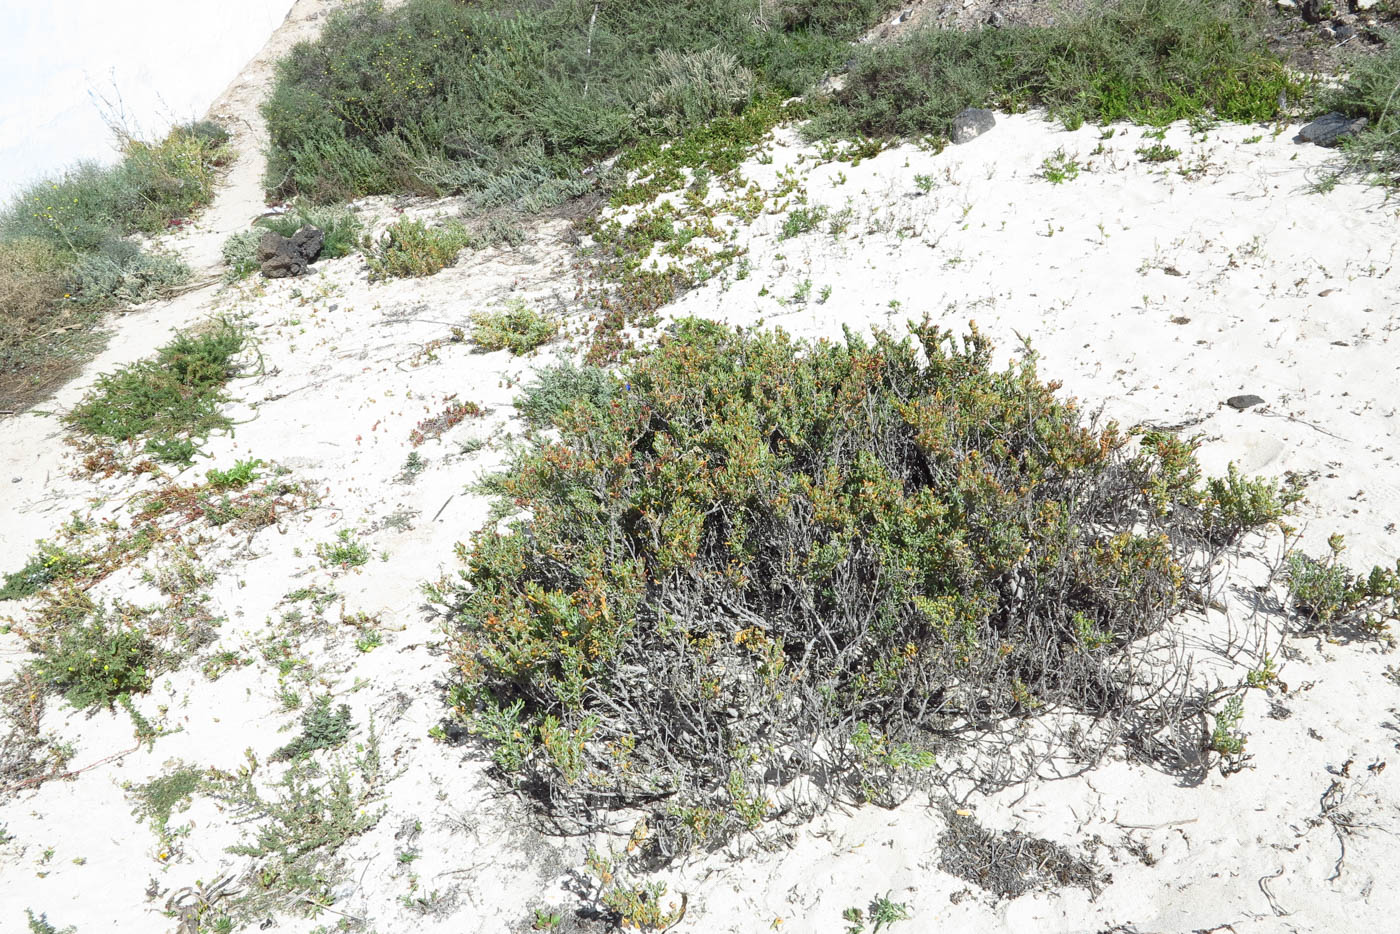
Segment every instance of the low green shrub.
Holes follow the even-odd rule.
[[[302,732],[292,741],[272,754],[272,761],[303,759],[320,750],[337,748],[345,743],[353,727],[349,706],[342,704],[332,710],[331,699],[328,695],[318,697],[311,707],[304,712],[301,718]]]
[[[171,818],[178,812],[188,810],[194,795],[203,788],[203,772],[196,768],[180,764],[171,770],[145,783],[130,788],[130,795],[133,800],[133,816],[148,824],[164,846],[170,846],[176,830],[170,827]]]
[[[390,225],[378,241],[365,242],[365,255],[372,281],[391,278],[429,276],[455,263],[458,253],[473,243],[472,237],[460,222],[452,222],[440,227],[428,227],[423,220],[403,218]]]
[[[36,917],[31,909],[25,909],[30,934],[75,934],[76,928],[71,926],[60,929],[48,920],[47,913],[43,913]]]
[[[326,567],[345,569],[362,566],[368,563],[370,555],[368,549],[357,540],[349,530],[343,528],[332,542],[317,543],[315,553]]]
[[[578,366],[568,362],[564,362],[540,369],[514,402],[517,411],[534,427],[546,427],[562,418],[567,410],[584,404],[599,410],[608,404],[620,388],[615,378],[605,369],[595,366]]]
[[[516,300],[511,302],[503,309],[493,312],[478,312],[472,316],[471,340],[485,351],[507,350],[516,355],[525,355],[553,339],[559,331],[559,322],[551,316],[531,308],[522,301]]]
[[[233,467],[226,470],[213,469],[208,471],[206,475],[210,488],[217,491],[245,488],[259,477],[258,468],[263,467],[263,461],[255,459],[237,461]]]
[[[148,691],[159,655],[156,645],[121,612],[113,618],[99,608],[92,618],[78,625],[61,630],[53,641],[47,645],[34,663],[34,670],[43,681],[63,695],[73,707],[112,706],[120,696]]]
[[[89,556],[47,542],[39,541],[36,555],[31,556],[24,567],[15,572],[5,574],[4,584],[0,588],[0,601],[19,599],[32,595],[55,582],[70,578],[89,564]]]
[[[246,884],[228,905],[229,912],[242,916],[264,915],[298,905],[307,915],[336,899],[331,892],[346,875],[346,862],[337,852],[347,841],[375,826],[386,810],[379,804],[390,776],[382,765],[379,740],[372,723],[366,740],[347,761],[334,762],[326,768],[308,759],[294,759],[278,780],[262,788],[256,759],[235,773],[213,773],[205,784],[207,793],[258,819],[242,841],[228,849],[234,855],[252,857],[257,863]]]
[[[1049,708],[1075,710],[1150,733],[1195,703],[1162,667],[1131,662],[1202,581],[1212,543],[1209,499],[1189,444],[1145,443],[1111,425],[1094,429],[1037,374],[1033,355],[993,371],[991,344],[975,331],[962,341],[926,322],[903,341],[886,334],[815,344],[693,320],[678,322],[657,347],[639,354],[611,384],[596,373],[546,375],[525,395],[544,428],[491,485],[502,496],[501,517],[523,513],[508,529],[494,521],[474,537],[457,599],[455,710],[479,735],[503,774],[534,790],[555,818],[589,823],[599,801],[653,808],[651,846],[662,858],[760,825],[774,812],[773,783],[808,775],[830,795],[890,802],[923,778],[939,745],[977,728]]]
[[[158,451],[171,444],[188,455],[194,450],[180,444],[232,425],[219,409],[226,400],[225,385],[236,374],[236,359],[246,344],[245,330],[228,322],[220,322],[204,331],[182,333],[150,359],[102,376],[81,402],[64,419],[70,426],[101,441],[122,442],[144,439]]]
[[[893,42],[860,46],[844,87],[811,129],[820,135],[895,137],[949,136],[953,116],[969,105],[1015,111],[1039,105],[1072,127],[1088,120],[1107,123],[1124,119],[1157,126],[1209,112],[1240,123],[1268,120],[1278,113],[1281,97],[1299,98],[1303,88],[1268,46],[1260,19],[1244,7],[1207,0],[1124,0],[1094,4],[1077,14],[1058,18],[1053,26],[990,28],[968,31],[926,27]]]
[[[1393,569],[1377,565],[1365,573],[1354,572],[1341,563],[1341,555],[1344,550],[1342,535],[1333,535],[1329,540],[1330,552],[1324,559],[1318,559],[1296,551],[1288,555],[1286,582],[1291,605],[1310,623],[1330,634],[1338,627],[1349,627],[1366,636],[1390,639],[1391,623],[1400,623],[1400,560]]]

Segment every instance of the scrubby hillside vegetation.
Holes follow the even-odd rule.
[[[177,127],[158,143],[126,139],[123,158],[116,166],[80,165],[58,177],[29,186],[0,216],[0,410],[20,408],[53,388],[57,381],[73,372],[80,346],[87,338],[84,321],[92,312],[119,305],[138,303],[166,294],[189,279],[190,271],[178,258],[144,249],[130,239],[133,234],[159,235],[211,202],[220,167],[227,161],[227,133],[211,122]]]
[[[917,30],[898,42],[850,45],[890,3],[740,0],[701,4],[559,2],[546,4],[413,0],[389,12],[375,2],[359,3],[330,21],[320,41],[297,48],[279,70],[277,85],[264,110],[274,143],[268,178],[270,192],[325,201],[382,193],[467,194],[483,208],[522,203],[535,209],[590,189],[596,162],[647,139],[666,139],[764,100],[807,94],[833,70],[851,73],[841,92],[809,101],[815,132],[831,136],[946,137],[953,116],[965,107],[1046,108],[1067,121],[1131,119],[1157,125],[1211,111],[1222,119],[1266,120],[1301,97],[1304,86],[1265,45],[1261,25],[1240,6],[1195,0],[1147,0],[1097,5],[1054,26],[978,30]]]
[[[1342,536],[1302,541],[1306,495],[1323,471],[1246,467],[1203,453],[1244,422],[1196,426],[1269,404],[1254,394],[1207,399],[1176,423],[1114,421],[1128,382],[1109,381],[1104,414],[1076,400],[1036,352],[1047,320],[1093,356],[1100,325],[1122,312],[1162,343],[1244,341],[1225,314],[1192,324],[1202,305],[1362,297],[1337,316],[1352,332],[1260,315],[1280,336],[1239,369],[1254,380],[1294,326],[1311,350],[1372,348],[1397,326],[1376,312],[1387,251],[1327,258],[1326,288],[1252,243],[1194,229],[1155,244],[1154,199],[1222,173],[1204,142],[1228,121],[1232,201],[1325,195],[1344,180],[1396,185],[1400,46],[1379,30],[1363,35],[1339,80],[1297,70],[1275,9],[1218,0],[1120,0],[980,29],[946,29],[881,0],[353,0],[278,63],[261,110],[269,134],[264,185],[204,279],[209,317],[78,385],[48,435],[41,503],[67,496],[76,511],[60,524],[36,505],[23,559],[0,571],[12,663],[1,686],[0,805],[25,798],[24,846],[59,785],[129,809],[153,867],[145,907],[186,934],[286,925],[302,932],[458,925],[469,902],[482,931],[706,930],[706,904],[661,875],[809,846],[812,821],[924,802],[917,872],[962,883],[917,923],[985,895],[980,923],[1018,924],[1001,900],[1077,887],[1086,899],[1036,917],[1127,932],[1137,914],[1096,914],[1111,863],[1135,872],[1167,851],[1099,831],[1179,829],[1197,817],[1138,823],[1073,814],[1059,843],[978,817],[999,792],[1121,768],[1107,795],[1146,805],[1122,771],[1139,768],[1184,795],[1250,767],[1244,699],[1267,696],[1272,730],[1307,703],[1279,673],[1304,643],[1379,654],[1400,620],[1400,563],[1348,562]],[[217,124],[192,123],[156,143],[129,142],[115,167],[81,166],[27,191],[0,216],[0,410],[25,408],[76,366],[102,311],[166,297],[194,277],[169,234],[210,204],[233,152]],[[993,312],[1021,257],[985,251],[1065,234],[1065,211],[1030,236],[984,219],[956,170],[992,182],[995,167],[946,162],[966,108],[988,108],[1021,132],[1037,110],[1061,140],[1014,163],[1004,182],[1028,201],[1087,176],[1130,175],[1140,187],[1069,235],[1101,246],[1114,262],[1070,271],[997,345],[969,317]],[[1252,183],[1247,154],[1268,143],[1275,176],[1288,167],[1283,128],[1329,109],[1357,119],[1335,161],[1286,196]],[[765,890],[762,913],[726,906],[728,929],[881,930],[914,917],[913,907],[861,879],[862,902],[814,920]],[[1366,793],[1348,759],[1314,812],[1278,818],[1353,839]],[[982,279],[916,309],[877,287],[904,249],[924,264],[901,275],[933,283],[976,261]],[[320,269],[286,280],[259,277],[261,239],[317,227]],[[1141,305],[1071,308],[1087,279],[1129,279]],[[1358,446],[1307,415],[1293,373],[1269,417]],[[69,737],[88,729],[135,746],[79,768]],[[94,788],[85,772],[116,760],[131,765],[120,786]],[[1145,342],[1106,369],[1152,372]],[[1382,402],[1349,398],[1337,405],[1379,423]],[[1241,818],[1265,856],[1285,847]],[[1168,403],[1162,376],[1134,402]],[[1106,252],[1138,235],[1151,256]],[[981,224],[977,258],[953,241]],[[1186,863],[1212,852],[1182,833]],[[1062,237],[1043,249],[1083,261]]]

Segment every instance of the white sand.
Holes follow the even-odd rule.
[[[241,314],[254,330],[265,372],[234,384],[236,433],[215,439],[187,479],[248,456],[279,462],[315,484],[320,506],[249,538],[223,537],[209,548],[221,645],[255,660],[211,682],[193,668],[166,676],[137,704],[147,717],[179,731],[66,782],[51,782],[0,804],[12,841],[0,847],[0,925],[12,925],[26,906],[81,931],[174,931],[161,912],[170,893],[251,866],[224,849],[252,828],[206,800],[171,821],[194,825],[174,856],[161,860],[154,834],[134,818],[123,784],[147,781],[176,761],[234,770],[251,748],[262,761],[287,741],[298,714],[280,711],[277,670],[257,655],[258,638],[282,627],[283,594],[318,583],[343,595],[343,612],[380,613],[386,645],[360,653],[347,626],[302,647],[322,682],[353,710],[361,743],[372,713],[394,772],[380,823],[344,850],[351,871],[334,907],[380,930],[503,931],[517,928],[536,905],[577,906],[561,886],[582,861],[583,840],[542,838],[490,782],[480,761],[427,737],[443,708],[434,684],[450,669],[418,585],[455,566],[451,548],[486,520],[488,502],[463,486],[504,459],[500,444],[466,452],[462,444],[514,431],[511,384],[550,355],[524,360],[452,343],[424,352],[475,311],[518,297],[547,309],[575,310],[566,226],[543,222],[519,250],[481,252],[430,279],[369,286],[357,257],[320,263],[315,277],[193,293],[116,319],[111,347],[46,410],[64,411],[100,373],[149,353],[175,328],[217,312]],[[783,217],[769,214],[738,234],[752,271],[742,280],[732,271],[685,296],[668,312],[772,324],[809,336],[887,325],[927,313],[956,330],[974,318],[1008,353],[1025,334],[1042,354],[1042,373],[1124,423],[1199,421],[1209,469],[1316,473],[1301,513],[1312,552],[1334,531],[1346,533],[1353,564],[1390,560],[1400,551],[1396,334],[1395,211],[1377,191],[1347,182],[1322,195],[1307,190],[1330,155],[1263,128],[1220,126],[1202,143],[1177,126],[1166,137],[1184,156],[1159,166],[1137,161],[1142,130],[1121,127],[1096,156],[1098,129],[1069,133],[1026,114],[1003,118],[988,136],[937,155],[904,146],[859,164],[820,164],[786,131],[744,172],[765,185],[794,165],[813,202],[853,210],[848,232],[777,239]],[[1213,770],[1194,788],[1147,766],[1115,760],[1092,772],[967,802],[985,825],[1040,835],[1072,847],[1089,840],[1113,879],[1096,901],[1077,888],[1001,902],[940,870],[936,841],[945,824],[927,802],[827,814],[773,852],[703,859],[670,877],[690,901],[682,931],[842,931],[841,911],[886,893],[914,911],[895,931],[1303,931],[1390,930],[1400,906],[1390,867],[1400,858],[1400,769],[1367,770],[1396,754],[1400,686],[1383,675],[1391,659],[1372,644],[1335,645],[1290,637],[1284,696],[1250,692],[1245,712],[1251,768],[1228,778]],[[96,482],[69,475],[76,461],[52,415],[38,411],[0,422],[0,568],[13,569],[74,510],[119,516],[131,479]],[[74,768],[132,747],[127,716],[75,714],[54,700],[43,727],[75,745]],[[1247,560],[1221,594],[1230,612],[1188,622],[1206,664],[1225,631],[1277,632],[1280,619],[1245,606],[1261,565]],[[200,258],[259,211],[255,175],[236,175],[223,198],[180,248]],[[429,466],[414,484],[393,483],[409,451],[408,433],[455,394],[490,410],[420,449]],[[319,566],[313,549],[342,529],[354,529],[375,555],[363,569],[334,575]],[[1341,846],[1318,801],[1336,780],[1355,832]],[[1060,186],[1038,177],[1042,161],[1059,149],[1089,167]],[[252,69],[227,104],[249,119],[267,70]],[[0,676],[25,661],[18,638],[0,635]],[[133,571],[103,583],[103,595],[147,593]],[[275,931],[309,931],[337,917],[277,917]],[[1234,393],[1258,393],[1268,404],[1240,413],[1221,406]],[[436,892],[441,915],[423,916],[401,900]],[[1277,559],[1277,539],[1250,543],[1260,558]],[[1267,717],[1272,699],[1292,712],[1286,720]],[[813,283],[806,303],[789,301],[806,279]],[[412,846],[422,856],[406,866],[395,855]],[[918,193],[916,174],[936,179],[929,194]]]

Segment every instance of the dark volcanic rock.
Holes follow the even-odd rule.
[[[1365,128],[1368,122],[1366,117],[1352,118],[1336,112],[1331,112],[1302,127],[1295,138],[1295,142],[1302,143],[1311,142],[1317,145],[1327,147],[1336,146],[1343,137],[1354,134]]]
[[[268,278],[292,277],[302,275],[320,254],[324,240],[324,233],[318,228],[308,226],[300,229],[289,239],[269,230],[260,241],[257,255],[262,275]]]
[[[954,117],[951,136],[952,142],[956,144],[966,143],[992,129],[995,125],[995,117],[993,111],[977,108],[966,108]]]
[[[1256,405],[1264,404],[1265,400],[1261,397],[1252,393],[1233,396],[1226,400],[1226,404],[1240,412]]]

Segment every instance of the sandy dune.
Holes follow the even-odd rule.
[[[354,918],[371,931],[524,931],[536,906],[577,907],[568,885],[589,841],[543,836],[490,779],[479,756],[428,737],[443,712],[440,686],[450,667],[419,584],[456,568],[452,547],[487,520],[489,502],[466,485],[504,460],[519,380],[569,349],[564,341],[527,360],[448,339],[476,311],[517,299],[563,315],[578,315],[567,223],[540,221],[523,247],[473,253],[433,278],[370,285],[358,256],[320,263],[308,278],[207,288],[115,318],[109,349],[43,410],[0,421],[0,569],[13,569],[73,514],[129,521],[128,497],[150,479],[81,477],[56,415],[74,405],[98,374],[147,355],[175,329],[224,314],[251,327],[262,367],[234,383],[236,431],[213,439],[186,481],[245,457],[278,463],[316,490],[318,505],[251,536],[208,534],[199,551],[216,574],[209,606],[223,621],[216,646],[248,660],[211,680],[195,665],[163,677],[136,706],[168,733],[135,750],[126,713],[81,714],[52,701],[42,726],[75,747],[69,768],[91,769],[0,799],[0,927],[11,928],[28,908],[81,931],[176,931],[180,890],[248,872],[256,861],[226,851],[252,829],[242,815],[201,797],[171,822],[190,829],[168,849],[133,814],[128,789],[182,763],[235,771],[249,750],[265,764],[299,718],[278,699],[285,680],[266,647],[287,636],[314,684],[351,708],[360,744],[374,722],[386,763],[382,819],[344,849],[348,879],[314,920],[278,912],[269,930],[312,931]],[[1125,424],[1185,425],[1203,436],[1207,468],[1309,476],[1302,545],[1317,554],[1331,532],[1345,533],[1353,565],[1393,560],[1400,549],[1396,208],[1375,189],[1344,181],[1323,194],[1312,190],[1333,153],[1292,143],[1293,127],[1170,127],[1163,142],[1181,153],[1165,163],[1142,162],[1136,150],[1153,143],[1136,127],[1064,129],[1031,114],[1003,117],[987,136],[937,154],[906,145],[854,164],[824,161],[784,128],[740,171],[771,191],[789,169],[827,219],[806,234],[779,236],[796,196],[735,234],[745,259],[681,298],[667,313],[771,325],[813,337],[894,325],[925,315],[958,330],[974,319],[1009,355],[1026,336],[1067,391]],[[935,799],[827,814],[771,849],[715,854],[664,877],[689,907],[678,931],[842,931],[841,911],[887,893],[912,911],[893,931],[1389,931],[1400,908],[1391,868],[1400,858],[1400,769],[1383,768],[1400,750],[1400,688],[1382,646],[1286,636],[1278,609],[1257,591],[1283,546],[1278,536],[1248,541],[1217,594],[1224,608],[1181,623],[1206,672],[1237,680],[1267,652],[1279,658],[1287,690],[1251,691],[1246,702],[1247,768],[1227,777],[1216,768],[1190,779],[1117,758],[1086,774],[1042,781],[961,802],[983,824],[1088,849],[1113,877],[1096,896],[1078,887],[1000,899],[941,869],[938,838],[947,825]],[[223,237],[261,212],[258,103],[276,55],[314,30],[328,3],[305,1],[210,112],[233,123],[242,155],[213,209],[171,245],[212,275]],[[474,400],[488,411],[417,449],[428,464],[414,482],[401,481],[411,431],[453,399]],[[293,636],[288,593],[311,586],[334,590],[324,626]],[[370,550],[372,560],[351,572],[324,568],[314,550],[345,529]],[[138,569],[124,570],[98,586],[107,598],[154,599]],[[346,617],[376,616],[384,645],[364,651]],[[26,662],[19,637],[0,634],[0,677]],[[360,206],[372,223],[393,217],[393,205],[379,199]],[[1046,161],[1079,173],[1057,185],[1045,178]],[[449,201],[407,205],[423,215],[454,213]],[[1241,412],[1223,403],[1244,392],[1266,402]]]

